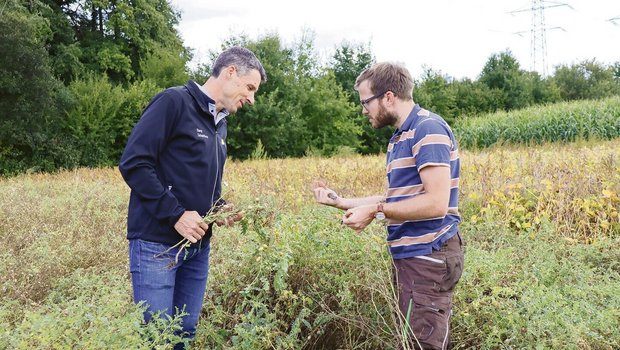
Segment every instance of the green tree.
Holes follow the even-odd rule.
[[[353,149],[359,148],[359,138],[362,133],[362,128],[350,117],[359,110],[354,104],[348,101],[349,95],[345,93],[335,79],[333,72],[328,71],[320,76],[308,82],[311,93],[305,95],[305,99],[301,101],[302,105],[302,115],[305,116],[303,132],[305,134],[302,138],[305,142],[299,146],[298,150],[306,151],[309,147],[320,150],[323,154],[328,155],[334,154],[342,147]]]
[[[48,21],[52,35],[47,41],[46,45],[50,58],[50,64],[54,75],[60,78],[63,82],[68,83],[79,76],[84,73],[84,66],[82,62],[82,49],[77,40],[70,16],[67,12],[78,5],[75,0],[42,0],[47,5],[42,16]],[[62,9],[66,9],[64,13]]]
[[[529,85],[530,86],[526,89],[531,92],[531,96],[532,104],[541,104],[559,102],[561,99],[561,94],[560,90],[552,78],[548,78],[544,79],[536,72],[528,72],[524,74]]]
[[[479,78],[479,81],[487,86],[492,90],[498,90],[501,94],[501,104],[505,110],[511,110],[525,107],[530,104],[530,93],[524,71],[520,69],[520,66],[517,60],[510,51],[506,51],[499,54],[493,54],[488,60],[483,69]]]
[[[332,70],[336,81],[347,95],[349,101],[356,107],[350,117],[361,131],[359,146],[357,148],[360,153],[365,154],[374,154],[384,151],[394,129],[388,127],[381,129],[374,129],[367,119],[362,113],[362,107],[359,103],[359,95],[354,89],[356,79],[362,71],[370,67],[376,60],[370,49],[370,44],[366,45],[344,41],[336,49],[328,64],[328,69]]]
[[[328,66],[334,73],[335,78],[338,83],[350,96],[350,101],[357,104],[359,102],[357,94],[354,90],[355,81],[358,75],[364,70],[372,65],[376,61],[370,50],[370,45],[357,44],[344,41],[336,49],[332,57]]]
[[[620,61],[618,61],[611,65],[611,67],[610,67],[613,73],[614,82],[615,81],[617,82],[615,83],[620,83]]]
[[[562,99],[567,101],[585,98],[588,87],[587,79],[578,65],[566,66],[567,65],[562,65],[556,68],[553,78],[554,81],[560,90]]]
[[[20,164],[12,167],[22,169],[35,165],[42,170],[50,170],[63,166],[112,164],[116,162],[132,126],[139,117],[142,108],[158,89],[184,82],[188,77],[184,66],[190,57],[174,27],[179,17],[166,0],[34,0],[23,2],[8,0],[6,10],[2,16],[2,49],[3,54],[2,74],[6,79],[0,99],[0,107],[6,115],[1,122],[11,126],[3,129],[8,136],[2,138],[2,159],[18,159]],[[65,82],[63,86],[56,77]]]
[[[586,60],[582,62],[568,66],[564,65],[557,67],[553,79],[560,91],[561,97],[565,100],[590,99],[598,99],[614,95],[620,94],[620,80],[616,77],[615,66],[611,66],[607,67],[595,60]]]
[[[114,83],[125,83],[148,77],[145,73],[156,73],[155,80],[160,81],[163,76],[177,76],[184,71],[186,62],[191,58],[190,52],[185,48],[174,26],[178,24],[179,14],[172,9],[167,0],[45,0],[51,10],[45,14],[53,28],[53,39],[48,41],[55,71],[67,83],[83,72],[106,73]],[[162,61],[158,68],[154,68],[151,60],[155,58]]]
[[[143,59],[141,63],[141,71],[144,77],[151,81],[155,82],[157,86],[164,88],[180,85],[185,83],[188,79],[189,75],[185,66],[186,62],[185,58],[169,50],[167,50],[163,49],[156,50]]]
[[[293,80],[294,76],[292,50],[283,47],[280,39],[277,34],[269,34],[253,42],[244,35],[233,36],[223,43],[222,49],[236,45],[244,46],[253,50],[262,63],[267,73],[268,81],[260,86],[259,90],[255,97],[257,104],[241,110],[236,114],[227,118],[228,122],[228,154],[235,158],[245,159],[249,157],[260,139],[266,151],[271,156],[287,155],[288,149],[287,143],[289,130],[294,130],[298,128],[295,124],[299,111],[293,103],[288,103],[297,87]],[[211,63],[217,56],[218,52],[211,52]],[[209,71],[212,64],[204,64],[204,70]]]
[[[467,78],[453,82],[453,87],[455,91],[455,102],[459,117],[474,116],[485,113],[493,112],[503,108],[502,102],[503,94],[500,90],[496,89],[491,90],[488,86],[478,81],[473,81]]]
[[[48,9],[43,3],[33,0],[25,6],[21,2],[9,0],[5,2],[0,20],[0,94],[0,174],[8,174],[30,169],[52,170],[57,166],[72,166],[72,161],[70,148],[59,135],[60,110],[68,103],[66,91],[63,86],[52,74],[45,44],[52,34],[49,24],[40,14]]]
[[[586,98],[591,99],[599,99],[615,95],[620,94],[620,84],[614,77],[613,67],[598,62],[594,59],[582,62],[582,65],[589,84],[588,94]]]
[[[415,101],[426,108],[440,115],[450,124],[453,122],[458,115],[458,111],[456,107],[456,91],[453,87],[449,77],[443,75],[438,71],[434,71],[429,67],[424,67],[424,73],[421,81],[416,83],[413,95]]]
[[[315,149],[324,154],[330,154],[338,150],[340,146],[356,147],[359,130],[354,121],[349,118],[354,109],[343,90],[336,82],[335,77],[320,66],[313,44],[313,37],[305,32],[300,41],[289,47],[285,47],[277,34],[271,34],[254,41],[242,36],[237,36],[226,41],[224,45],[243,45],[252,50],[262,62],[268,75],[268,82],[261,86],[256,96],[257,103],[228,118],[228,146],[230,156],[244,159],[249,158],[260,139],[266,155],[276,157],[303,156],[307,149]]]

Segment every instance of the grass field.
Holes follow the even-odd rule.
[[[530,147],[500,147],[462,153],[461,204],[463,234],[467,242],[465,271],[454,298],[453,339],[455,349],[620,349],[620,235],[620,140]],[[384,157],[343,156],[328,159],[316,158],[227,162],[224,195],[247,211],[247,220],[235,228],[217,229],[213,239],[208,292],[194,348],[277,349],[388,349],[398,347],[400,340],[394,326],[390,263],[384,240],[384,227],[374,223],[360,236],[339,224],[340,211],[313,204],[310,181],[322,177],[343,196],[383,193],[385,184]],[[173,321],[141,325],[141,308],[132,304],[124,230],[129,191],[115,168],[26,175],[0,180],[0,238],[5,248],[0,251],[0,348],[33,349],[56,349],[165,348],[177,323]]]

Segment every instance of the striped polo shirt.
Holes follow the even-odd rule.
[[[415,256],[431,254],[433,249],[440,249],[442,244],[457,233],[460,216],[458,210],[459,172],[460,164],[456,140],[449,126],[440,116],[420,107],[416,104],[402,126],[394,132],[387,149],[386,169],[388,184],[386,202],[396,202],[417,196],[424,193],[419,171],[428,166],[441,166],[450,167],[451,176],[449,208],[446,216],[419,220],[398,221],[394,220],[388,220],[388,235],[387,239],[393,259],[401,259]]]

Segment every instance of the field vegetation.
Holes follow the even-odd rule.
[[[129,191],[115,167],[130,131],[150,98],[166,87],[183,84],[191,77],[201,83],[207,78],[211,62],[204,62],[195,70],[187,71],[192,49],[185,47],[175,27],[180,17],[168,2],[74,0],[71,5],[35,0],[25,2],[7,0],[0,14],[0,93],[0,240],[5,248],[0,251],[0,349],[164,349],[177,339],[178,319],[141,324],[143,305],[132,304],[125,227]],[[429,67],[415,83],[413,100],[448,119],[460,141],[462,166],[460,211],[463,219],[461,229],[467,243],[465,271],[456,292],[452,323],[454,349],[620,349],[620,340],[620,98],[620,62],[606,64],[592,60],[559,67],[548,77],[524,70],[509,51],[491,54],[476,80],[453,78]],[[304,32],[299,41],[287,46],[276,32],[256,39],[233,34],[221,46],[244,45],[255,51],[267,70],[270,80],[260,88],[256,104],[230,119],[224,196],[245,210],[247,218],[234,228],[218,228],[213,238],[209,285],[194,349],[396,349],[402,341],[395,327],[391,264],[386,245],[384,227],[375,223],[359,235],[340,225],[340,211],[313,204],[309,183],[322,178],[343,196],[376,194],[385,191],[384,155],[379,155],[392,131],[372,129],[362,115],[353,84],[358,74],[376,61],[370,46],[344,42],[325,65],[319,58],[311,32]]]
[[[610,141],[581,141],[566,145],[546,144],[533,147],[496,147],[474,152],[462,151],[461,205],[463,234],[466,240],[466,268],[455,295],[452,336],[455,349],[616,349],[620,347],[620,220],[620,140]],[[246,210],[247,218],[234,228],[218,228],[213,238],[209,286],[194,348],[277,349],[396,349],[401,341],[394,325],[391,265],[381,224],[373,224],[360,235],[340,225],[340,211],[313,204],[309,183],[316,178],[324,179],[343,196],[381,193],[385,186],[384,157],[343,154],[330,158],[264,159],[259,151],[252,160],[227,162],[224,196]],[[4,247],[0,255],[0,348],[31,349],[167,348],[179,320],[141,325],[141,306],[133,306],[127,264],[127,245],[124,235],[128,189],[115,168],[77,169],[53,174],[26,174],[0,180],[0,238]]]

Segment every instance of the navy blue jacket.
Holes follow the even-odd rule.
[[[184,86],[170,88],[156,95],[145,109],[140,119],[130,135],[119,165],[120,172],[131,189],[128,213],[127,232],[127,239],[138,239],[174,245],[184,238],[174,229],[174,225],[185,211],[196,211],[203,217],[220,198],[222,173],[226,157],[226,145],[227,127],[225,117],[216,126],[214,117],[209,110],[209,103],[214,103],[192,80]],[[202,240],[208,240],[211,235],[211,227]]]

